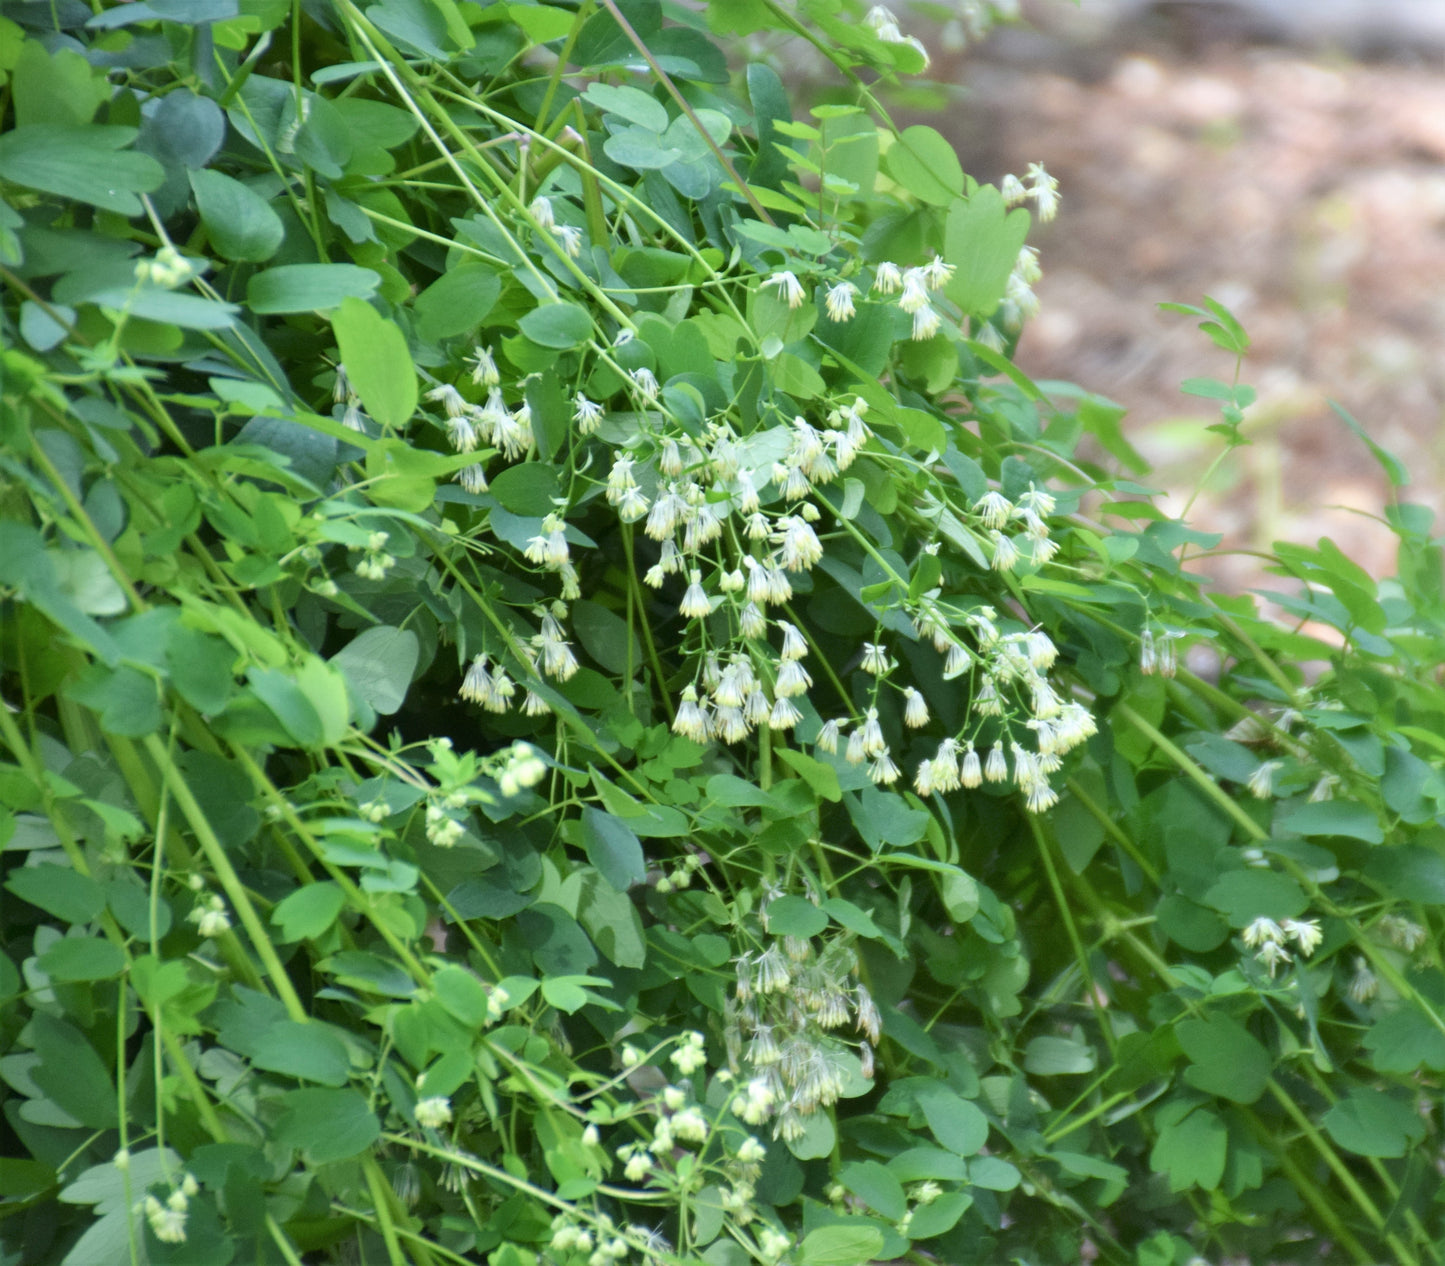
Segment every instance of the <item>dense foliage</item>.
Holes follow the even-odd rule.
[[[1436,924],[1445,901],[1441,558],[1423,510],[1392,505],[1401,576],[1378,586],[1330,542],[1277,548],[1285,623],[1208,589],[1186,564],[1216,543],[1154,507],[1110,401],[1026,378],[1008,360],[1039,274],[1027,231],[1058,202],[1047,172],[979,186],[931,127],[893,128],[872,89],[927,62],[893,15],[822,1],[497,3],[450,0],[154,0],[114,5],[26,0],[0,16],[0,322],[0,837],[4,850],[2,1261],[9,1263],[441,1262],[847,1266],[877,1260],[1182,1263],[1193,1258],[1440,1260],[1438,1075],[1445,1070],[1445,991]],[[1184,386],[1219,403],[1222,446],[1244,442],[1246,332],[1210,301],[1194,309],[1226,372]],[[828,102],[797,118],[776,69],[803,40],[837,69]]]

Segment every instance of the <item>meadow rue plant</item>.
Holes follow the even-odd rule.
[[[1203,585],[1189,564],[1217,543],[1152,503],[1112,402],[1030,380],[1009,359],[1043,268],[1028,232],[1067,204],[1043,167],[980,185],[933,127],[892,125],[885,93],[926,66],[923,18],[900,6],[716,4],[686,13],[643,0],[498,6],[333,2],[303,11],[209,0],[192,14],[132,4],[5,14],[0,153],[0,832],[8,903],[0,975],[7,1153],[0,1253],[29,1262],[320,1262],[857,1266],[874,1261],[1433,1260],[1445,1229],[1431,1183],[1441,1124],[1418,1106],[1445,1069],[1441,1007],[1440,553],[1425,510],[1393,503],[1400,575],[1377,583],[1332,544],[1276,547],[1285,625]],[[1184,384],[1218,408],[1222,456],[1245,439],[1247,334],[1210,299],[1171,310],[1197,320],[1234,373]],[[837,78],[806,113],[782,85],[792,39],[823,54]],[[967,4],[952,39],[978,39],[1003,5]]]

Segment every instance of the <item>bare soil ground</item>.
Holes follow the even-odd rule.
[[[1414,481],[1401,497],[1440,509],[1445,500],[1445,448],[1440,441],[1445,392],[1445,60],[1363,62],[1215,39],[1206,31],[1181,40],[1145,27],[1088,47],[1024,34],[991,42],[956,67],[965,98],[938,123],[961,148],[967,169],[988,180],[1041,159],[1061,183],[1064,199],[1059,219],[1035,232],[1043,257],[1042,312],[1022,338],[1019,362],[1035,378],[1074,381],[1128,406],[1131,440],[1159,466],[1156,481],[1180,508],[1219,447],[1207,402],[1179,394],[1178,382],[1192,376],[1229,377],[1234,366],[1183,317],[1158,311],[1158,302],[1214,296],[1234,310],[1254,338],[1241,378],[1260,391],[1245,428],[1253,443],[1228,462],[1191,513],[1198,526],[1225,533],[1225,547],[1245,551],[1279,538],[1307,542],[1326,534],[1378,576],[1393,571],[1392,537],[1376,522],[1390,489],[1374,462],[1326,403],[1336,399],[1409,468]],[[1210,570],[1228,588],[1250,587],[1261,580],[1255,561],[1246,553],[1217,560]]]

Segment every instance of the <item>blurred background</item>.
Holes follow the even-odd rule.
[[[1445,0],[1021,0],[1021,22],[974,42],[955,14],[926,36],[936,74],[957,93],[945,111],[916,116],[950,135],[971,174],[989,182],[1041,160],[1062,185],[1062,213],[1030,238],[1042,250],[1041,312],[1022,338],[1018,360],[1034,378],[1071,380],[1127,406],[1130,438],[1158,467],[1153,482],[1179,511],[1220,446],[1206,402],[1178,393],[1179,381],[1194,376],[1230,377],[1234,366],[1185,317],[1158,311],[1157,303],[1213,296],[1234,310],[1254,339],[1241,377],[1260,391],[1244,432],[1254,442],[1229,461],[1191,512],[1196,526],[1225,534],[1225,547],[1246,550],[1279,538],[1309,543],[1326,534],[1377,576],[1393,572],[1393,537],[1376,521],[1391,492],[1377,465],[1326,403],[1336,399],[1408,467],[1413,481],[1400,497],[1441,510],[1445,457],[1440,441],[1445,392]],[[1252,558],[1243,553],[1214,560],[1208,569],[1229,589],[1249,588],[1263,580]]]

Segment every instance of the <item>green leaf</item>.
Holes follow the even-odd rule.
[[[424,342],[434,342],[463,333],[477,326],[492,309],[501,292],[501,280],[489,266],[469,261],[459,264],[445,273],[417,296],[414,305],[417,316],[417,335]]]
[[[939,1143],[957,1155],[974,1156],[986,1142],[989,1128],[987,1119],[979,1108],[942,1083],[930,1081],[915,1084],[913,1092],[930,1130]]]
[[[803,897],[792,895],[784,895],[768,903],[765,910],[766,926],[771,934],[806,938],[819,934],[828,926],[829,918],[825,912]]]
[[[1372,1052],[1374,1068],[1381,1073],[1411,1074],[1423,1066],[1434,1072],[1445,1071],[1445,1036],[1431,1019],[1416,1006],[1403,1002],[1397,1009],[1383,1016],[1365,1031],[1362,1041],[1365,1048]]]
[[[1025,1051],[1024,1067],[1027,1072],[1042,1076],[1083,1074],[1094,1071],[1098,1060],[1093,1049],[1081,1042],[1061,1037],[1043,1035],[1030,1040]]]
[[[18,58],[11,63],[15,122],[18,127],[39,124],[78,126],[88,124],[99,107],[110,96],[105,76],[93,74],[90,64],[80,53],[70,48],[58,48],[52,53],[38,40],[31,38],[21,44]]]
[[[971,316],[985,319],[998,307],[1030,226],[1030,215],[1022,209],[1008,211],[999,192],[991,186],[980,186],[968,200],[955,200],[949,209],[944,238],[944,259],[957,270],[945,288],[945,294]]]
[[[776,807],[777,803],[774,797],[751,782],[731,774],[717,774],[709,778],[706,785],[706,794],[708,802],[727,807]]]
[[[584,975],[597,961],[597,953],[578,922],[565,910],[549,902],[539,902],[515,916],[517,925],[537,967],[546,975]]]
[[[804,1118],[804,1133],[800,1138],[792,1139],[787,1142],[788,1151],[799,1160],[820,1159],[831,1154],[837,1143],[837,1132],[831,1115],[824,1111],[817,1111]]]
[[[593,328],[591,316],[585,308],[566,302],[547,303],[534,309],[521,318],[519,327],[525,336],[540,346],[562,350],[570,349],[583,343],[591,336]]]
[[[665,131],[670,123],[666,107],[648,94],[636,88],[592,82],[583,94],[585,99],[609,114],[614,115],[657,133]]]
[[[1321,1124],[1338,1145],[1359,1155],[1378,1157],[1400,1157],[1406,1155],[1408,1149],[1425,1139],[1426,1126],[1413,1101],[1394,1097],[1383,1091],[1360,1087],[1350,1091],[1347,1097],[1336,1103],[1320,1118]]]
[[[868,198],[874,190],[879,162],[879,129],[873,119],[862,109],[850,108],[845,111],[821,116],[821,135],[810,151],[826,175],[840,179],[856,187],[860,197]]]
[[[589,860],[616,890],[624,892],[633,884],[642,882],[646,876],[646,864],[639,838],[628,825],[616,816],[588,805],[582,813],[583,841]]]
[[[10,892],[67,924],[82,925],[93,921],[105,906],[105,892],[96,881],[68,867],[50,864],[14,869],[5,885]]]
[[[540,45],[565,37],[571,30],[575,17],[570,11],[554,9],[540,5],[522,4],[507,5],[507,12],[525,33],[531,43]]]
[[[243,183],[217,170],[205,169],[190,171],[189,178],[203,224],[216,251],[227,259],[251,263],[264,262],[277,252],[284,238],[284,226],[279,216],[267,201]]]
[[[780,748],[774,753],[808,784],[819,798],[834,803],[842,801],[842,792],[837,773],[834,768],[805,753],[789,748]]]
[[[32,1072],[32,1079],[62,1110],[75,1120],[94,1129],[112,1128],[118,1120],[116,1090],[109,1073],[87,1038],[74,1027],[37,1010],[30,1015],[31,1042],[41,1061]]]
[[[1223,912],[1233,927],[1244,927],[1259,917],[1278,919],[1298,917],[1309,906],[1309,899],[1295,881],[1272,871],[1252,868],[1246,868],[1226,873],[1203,896],[1203,903]]]
[[[884,1241],[883,1233],[877,1228],[866,1223],[859,1225],[838,1224],[820,1227],[808,1233],[796,1253],[797,1266],[861,1266],[870,1262],[882,1252]]]
[[[281,1096],[282,1112],[273,1129],[274,1141],[301,1150],[311,1163],[320,1165],[358,1155],[372,1145],[380,1135],[381,1125],[362,1095],[350,1089],[302,1089]]]
[[[118,945],[102,938],[76,938],[66,937],[55,942],[37,960],[38,965],[52,980],[75,982],[109,979],[123,972],[126,965],[125,955]]]
[[[196,295],[149,286],[138,289],[115,288],[98,291],[88,296],[89,301],[118,311],[124,309],[134,316],[191,329],[224,329],[232,326],[239,309],[234,305],[204,298]]]
[[[1393,487],[1403,487],[1411,481],[1407,467],[1393,455],[1381,447],[1370,437],[1365,429],[1349,412],[1344,406],[1333,400],[1329,400],[1330,407],[1359,439],[1364,443],[1384,472]]]
[[[1166,1120],[1162,1125],[1150,1156],[1150,1166],[1156,1172],[1168,1173],[1170,1190],[1177,1192],[1196,1186],[1207,1192],[1216,1190],[1223,1176],[1227,1152],[1228,1132],[1224,1122],[1211,1111],[1199,1108],[1176,1120]]]
[[[318,938],[332,926],[345,904],[345,894],[339,886],[331,881],[309,883],[297,889],[279,902],[272,911],[270,922],[281,931],[280,941],[289,942]]]
[[[845,1165],[838,1171],[838,1182],[889,1221],[895,1222],[902,1218],[907,1208],[907,1201],[901,1184],[897,1177],[878,1161],[869,1160]]]
[[[586,883],[578,914],[580,922],[598,948],[608,960],[621,967],[636,968],[643,966],[646,960],[646,940],[640,916],[630,897],[595,875]]]
[[[555,510],[553,499],[558,493],[557,470],[550,465],[539,462],[529,462],[508,467],[499,472],[490,482],[490,493],[506,510],[517,515],[539,518]]]
[[[1267,1049],[1237,1021],[1227,1016],[1216,1016],[1205,1019],[1183,1020],[1175,1028],[1182,1048],[1193,1064],[1185,1070],[1185,1080],[1199,1090],[1243,1104],[1254,1103],[1264,1091],[1272,1072],[1273,1061]]]
[[[573,605],[571,613],[572,627],[581,645],[597,664],[609,672],[623,673],[640,663],[642,652],[637,638],[630,630],[626,620],[613,611],[594,602],[580,600]]]
[[[6,180],[19,185],[79,201],[126,216],[141,216],[144,208],[137,194],[155,191],[165,181],[165,170],[153,157],[127,149],[136,136],[135,128],[93,125],[63,127],[50,124],[33,124],[16,128],[0,138],[0,168]]]
[[[1383,830],[1374,811],[1367,806],[1351,800],[1337,799],[1328,801],[1304,804],[1282,818],[1279,824],[1282,828],[1308,837],[1337,836],[1362,840],[1367,843],[1378,844],[1384,840]]]
[[[432,975],[432,988],[445,1010],[463,1024],[479,1030],[489,1021],[489,991],[473,973],[455,964],[447,964]]]
[[[142,149],[154,155],[171,171],[181,168],[195,170],[204,168],[216,154],[225,138],[227,123],[223,112],[213,99],[182,88],[165,95],[146,116],[137,145]]]
[[[972,1206],[973,1198],[962,1192],[945,1192],[929,1204],[916,1208],[908,1227],[908,1235],[912,1240],[928,1239],[942,1234],[952,1229],[967,1210]]]
[[[964,174],[953,145],[935,129],[920,124],[905,129],[884,154],[884,163],[890,176],[906,190],[921,201],[938,206],[947,206],[964,192]]]
[[[951,917],[959,924],[970,922],[979,909],[980,899],[977,881],[971,876],[955,867],[951,867],[941,873],[939,884],[940,895]]]
[[[124,1172],[109,1160],[86,1169],[58,1195],[58,1199],[64,1203],[91,1205],[97,1215],[123,1211],[128,1213],[136,1191],[142,1191],[171,1175],[184,1165],[182,1158],[171,1149],[146,1148],[131,1153],[129,1168]]]
[[[329,1086],[343,1086],[349,1075],[349,1058],[346,1044],[330,1027],[322,1024],[284,1020],[273,1023],[255,1038],[249,1053],[254,1067]]]
[[[1401,844],[1372,850],[1364,867],[1365,876],[1393,896],[1430,905],[1445,905],[1445,855],[1430,846],[1422,844]]]
[[[374,293],[381,281],[380,276],[370,269],[348,264],[294,264],[277,266],[252,275],[247,287],[247,303],[253,312],[260,314],[279,314],[328,310],[338,307],[346,298],[367,299]]]
[[[416,371],[404,337],[398,327],[361,299],[349,296],[342,299],[332,319],[341,358],[347,369],[347,375],[369,414],[381,425],[394,430],[403,428],[415,413],[417,402],[417,384]]]
[[[669,167],[682,157],[682,151],[669,145],[655,132],[643,127],[630,126],[606,138],[603,143],[603,151],[613,162],[636,171],[660,170]]]
[[[324,740],[325,732],[320,714],[300,686],[287,674],[275,669],[253,667],[247,670],[247,679],[253,692],[275,716],[298,747],[318,747]]]
[[[343,673],[357,695],[380,715],[391,715],[397,712],[405,701],[420,654],[419,641],[411,630],[382,625],[365,630],[332,657],[330,662]]]

